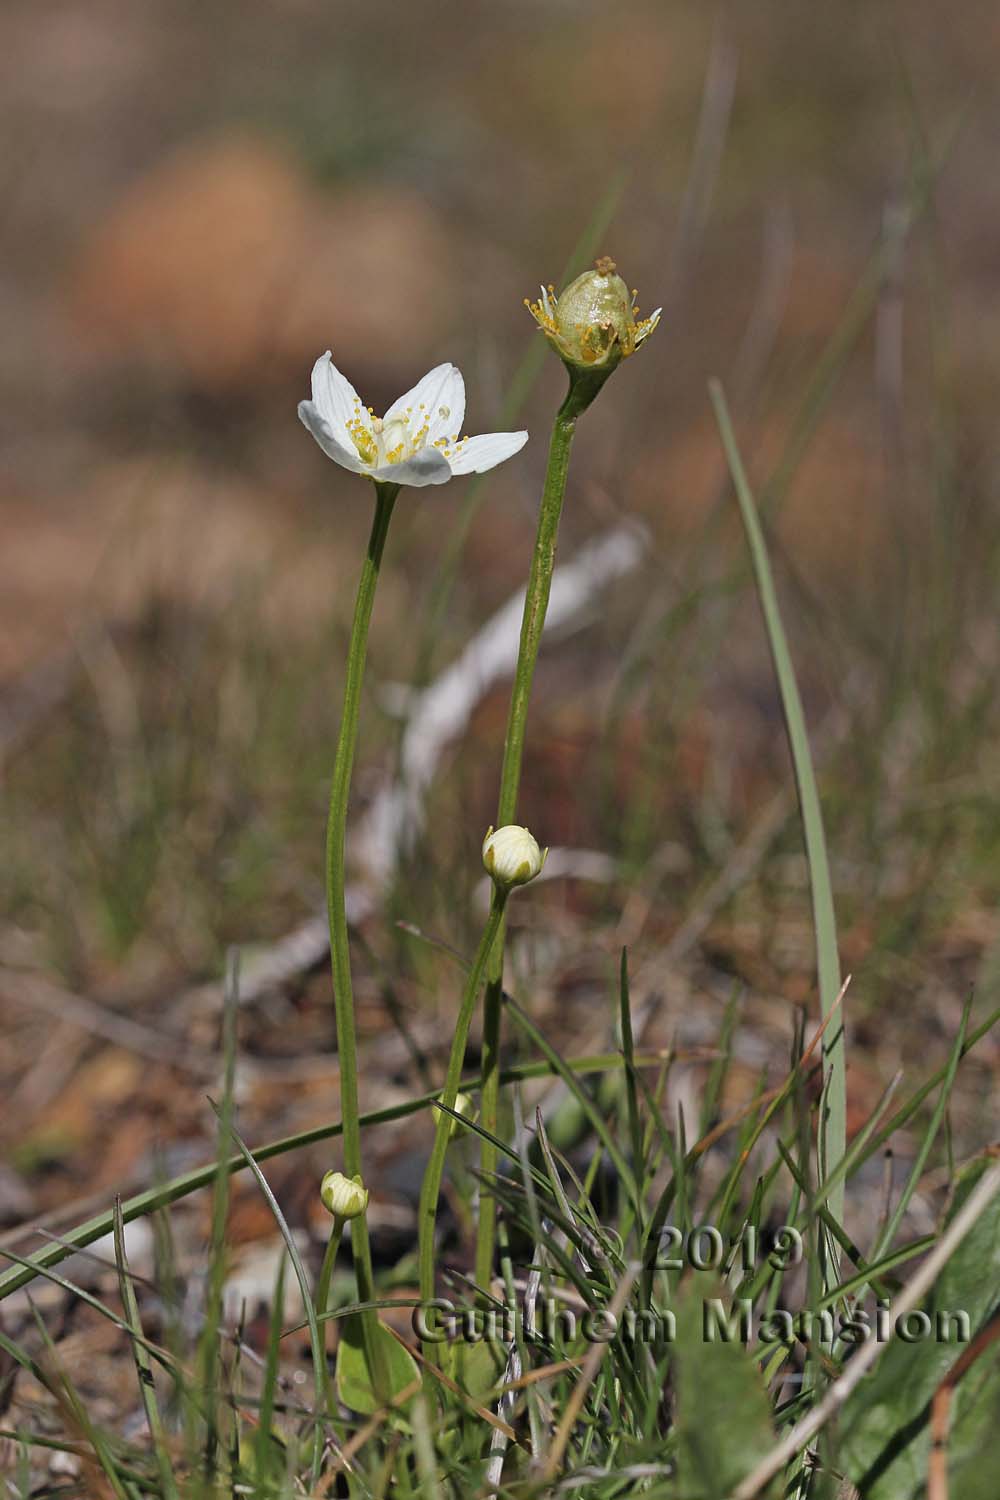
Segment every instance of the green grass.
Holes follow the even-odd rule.
[[[724,1496],[766,1454],[780,1432],[824,1390],[851,1348],[837,1339],[818,1356],[823,1378],[816,1391],[787,1382],[809,1366],[809,1345],[772,1336],[776,1308],[796,1315],[810,1303],[800,1269],[827,1232],[843,1246],[843,1272],[814,1308],[845,1315],[871,1288],[886,1299],[897,1295],[909,1262],[934,1243],[933,1235],[908,1243],[899,1221],[922,1169],[931,1160],[962,1059],[997,1018],[957,1037],[933,1111],[926,1110],[930,1079],[885,1118],[882,1106],[826,1183],[818,1179],[810,1139],[817,1111],[801,1083],[821,1067],[817,1052],[801,1056],[775,1097],[763,1096],[738,1118],[692,1142],[665,1117],[653,1082],[663,1063],[632,1051],[625,1020],[625,1054],[577,1067],[531,1027],[530,1036],[581,1104],[586,1130],[571,1150],[585,1177],[550,1142],[541,1116],[511,1159],[500,1140],[501,1166],[493,1186],[501,1211],[508,1278],[518,1288],[540,1271],[537,1327],[519,1338],[521,1372],[499,1408],[512,1356],[496,1342],[453,1346],[440,1375],[425,1371],[421,1399],[369,1417],[326,1405],[322,1341],[311,1298],[311,1279],[266,1179],[239,1138],[240,1158],[227,1158],[226,1104],[221,1107],[219,1165],[184,1183],[165,1184],[140,1207],[146,1213],[216,1180],[216,1223],[230,1169],[250,1165],[284,1239],[306,1308],[315,1379],[286,1399],[290,1330],[282,1338],[275,1310],[263,1360],[254,1368],[234,1358],[233,1330],[220,1327],[218,1289],[227,1246],[217,1233],[209,1252],[205,1329],[199,1341],[151,1342],[142,1330],[151,1288],[131,1278],[122,1232],[136,1205],[113,1208],[120,1301],[92,1295],[53,1271],[53,1251],[0,1282],[0,1297],[32,1275],[54,1279],[115,1325],[132,1353],[147,1431],[131,1440],[91,1420],[50,1340],[2,1338],[2,1346],[49,1391],[71,1426],[64,1445],[98,1466],[116,1496],[202,1494],[222,1487],[262,1496],[296,1493],[296,1476],[314,1490],[342,1466],[349,1493],[481,1495],[492,1435],[504,1439],[503,1493],[523,1497],[553,1493],[561,1483],[590,1495]],[[828,1207],[836,1186],[863,1193],[864,1167],[904,1125],[916,1143],[915,1167],[896,1216],[867,1254],[845,1232]],[[982,1284],[993,1242],[981,1236],[974,1256],[949,1262],[955,1306],[977,1297],[981,1320],[992,1310]],[[596,1343],[585,1327],[605,1332],[611,1304],[636,1335]],[[468,1286],[444,1277],[438,1292],[483,1318]],[[611,1107],[595,1107],[601,1078],[622,1080]],[[713,1073],[713,1091],[724,1090],[730,1063],[723,1053]],[[704,1343],[703,1318],[732,1337]],[[23,1430],[14,1436],[30,1457],[37,1439]],[[670,1183],[666,1209],[654,1205],[665,1173]],[[234,1054],[231,1027],[225,1071],[232,1077]],[[713,1405],[729,1419],[706,1428]],[[887,1420],[885,1444],[898,1443],[898,1430]],[[628,1014],[624,967],[618,1005]],[[378,1305],[413,1305],[388,1294]],[[499,1427],[483,1413],[503,1409]],[[523,1023],[513,996],[507,1007]]]

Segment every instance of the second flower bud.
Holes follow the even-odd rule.
[[[360,1176],[350,1178],[338,1171],[328,1171],[323,1178],[320,1190],[321,1199],[328,1212],[336,1217],[347,1220],[358,1218],[366,1212],[369,1196]]]
[[[548,850],[542,850],[528,829],[519,825],[507,825],[496,830],[489,828],[482,849],[484,866],[498,888],[505,893],[515,887],[528,883],[539,874],[544,864]]]

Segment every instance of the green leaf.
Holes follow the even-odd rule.
[[[954,1318],[962,1312],[968,1316],[969,1338],[974,1338],[1000,1300],[1000,1195],[992,1200],[942,1271],[925,1305],[931,1332],[925,1341],[908,1343],[893,1339],[871,1378],[862,1382],[846,1405],[841,1419],[838,1464],[858,1485],[867,1500],[908,1500],[927,1491],[930,1404],[935,1391],[968,1344],[957,1341]],[[1000,1388],[994,1359],[986,1357],[971,1368],[957,1388],[952,1405],[949,1463],[962,1467],[983,1444],[1000,1408]],[[993,1161],[982,1159],[973,1163],[959,1176],[949,1222]],[[951,1333],[938,1336],[939,1321],[951,1317]]]
[[[336,1365],[336,1378],[340,1398],[345,1405],[364,1415],[371,1415],[380,1408],[369,1377],[363,1344],[360,1314],[352,1314],[345,1318],[338,1346]],[[385,1352],[392,1398],[396,1398],[405,1390],[421,1379],[420,1371],[413,1357],[383,1324],[378,1323],[378,1330]]]
[[[445,1369],[466,1393],[476,1402],[485,1402],[503,1379],[507,1361],[503,1346],[487,1340],[477,1343],[470,1343],[460,1340],[445,1346],[445,1352],[451,1356],[451,1363],[447,1359],[442,1361]]]
[[[957,1390],[948,1444],[949,1462],[949,1483],[952,1494],[964,1500],[996,1500],[997,1476],[1000,1471],[1000,1431],[997,1427],[996,1415],[1000,1408],[1000,1350],[995,1346],[967,1372]]]
[[[717,1303],[728,1315],[731,1301],[711,1277],[694,1276],[686,1285],[677,1312],[677,1330],[673,1366],[677,1389],[677,1423],[679,1492],[688,1500],[727,1500],[733,1489],[774,1445],[769,1403],[763,1381],[743,1342],[710,1336],[706,1318]]]

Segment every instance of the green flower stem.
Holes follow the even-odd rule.
[[[495,887],[490,912],[475,957],[467,977],[455,1030],[441,1102],[453,1110],[459,1089],[468,1035],[473,1011],[483,980],[489,958],[503,925],[506,896]],[[431,1156],[423,1177],[418,1215],[420,1297],[425,1304],[433,1299],[435,1290],[435,1236],[437,1211],[446,1154],[455,1119],[444,1110],[439,1110]],[[429,1344],[424,1347],[426,1357],[437,1362],[438,1346]]]
[[[400,486],[376,483],[376,504],[367,553],[358,588],[351,634],[343,708],[332,780],[326,846],[326,878],[331,957],[340,1075],[344,1172],[349,1178],[361,1173],[361,1144],[358,1092],[356,1035],[346,905],[345,837],[351,778],[355,752],[369,627],[380,565],[391,515]],[[379,1400],[389,1397],[389,1373],[374,1310],[362,1314],[368,1374]],[[352,1249],[360,1302],[372,1300],[373,1274],[366,1218],[362,1214],[352,1229]]]
[[[345,1220],[341,1215],[335,1215],[323,1261],[315,1295],[315,1310],[317,1318],[322,1320],[329,1311],[329,1300],[332,1275],[342,1239]],[[329,1366],[327,1366],[327,1407],[332,1409],[333,1401],[332,1382],[329,1376]],[[325,1349],[326,1343],[326,1331],[324,1326],[322,1330],[322,1341]]]
[[[610,371],[591,371],[569,366],[570,388],[554,420],[534,550],[526,592],[517,662],[508,716],[496,824],[499,828],[514,821],[521,774],[529,698],[549,600],[558,534],[576,420],[595,398]],[[505,928],[502,922],[488,968],[484,1008],[482,1066],[481,1123],[485,1131],[496,1137],[499,1105],[499,1058]],[[497,1168],[497,1152],[493,1144],[482,1137],[480,1163],[481,1181],[475,1269],[476,1284],[486,1289],[492,1274],[495,1240],[495,1204],[489,1185]]]

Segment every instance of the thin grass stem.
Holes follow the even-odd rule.
[[[824,1019],[832,1013],[842,989],[832,888],[821,807],[810,751],[803,708],[781,615],[763,531],[738,448],[723,390],[719,381],[711,381],[709,390],[750,551],[759,599],[779,687],[799,799],[811,888],[820,1006]],[[820,1180],[846,1153],[846,1057],[843,1020],[823,1038],[824,1093],[827,1103],[820,1133]],[[839,1181],[829,1195],[830,1213],[839,1223],[843,1219],[844,1185]]]

